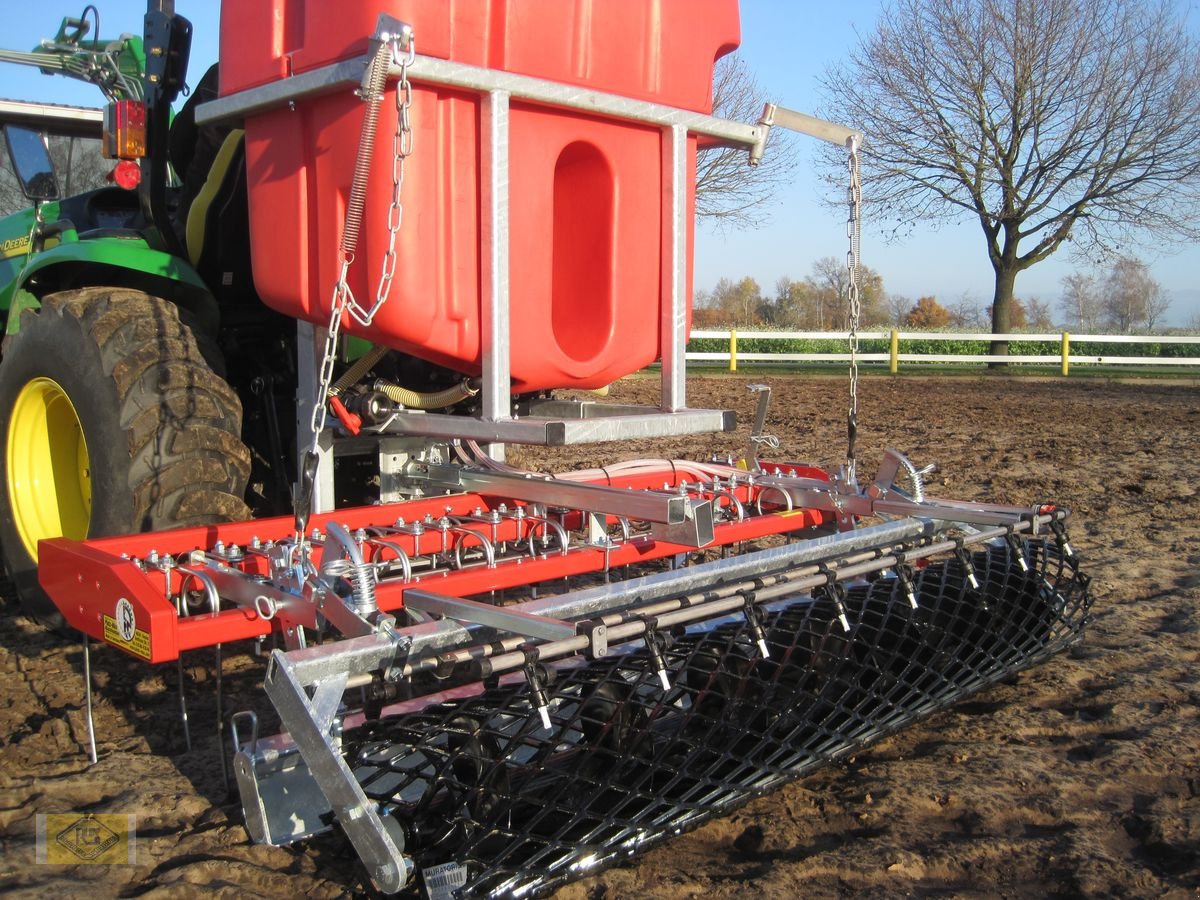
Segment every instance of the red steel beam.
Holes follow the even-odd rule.
[[[167,595],[181,588],[176,572],[169,586],[162,571],[141,572],[127,557],[145,558],[152,550],[179,558],[194,550],[210,550],[218,541],[247,547],[255,537],[280,540],[293,535],[294,522],[290,516],[84,541],[57,538],[41,542],[39,576],[43,587],[73,627],[149,662],[171,661],[182,651],[268,635],[274,626],[251,610],[237,608],[180,617]],[[481,594],[603,570],[607,556],[602,549],[578,546],[565,555],[556,550],[543,554],[414,577],[409,583],[381,583],[376,594],[380,608],[389,611],[402,608],[405,588],[420,587],[458,596]],[[478,494],[459,494],[379,506],[351,508],[313,517],[310,524],[324,531],[329,522],[337,522],[352,530],[393,523],[400,517],[411,523],[432,516],[468,516],[477,508],[487,512],[504,503],[514,509],[522,501]],[[715,525],[713,547],[824,524],[829,517],[818,510],[775,511]],[[608,566],[618,567],[688,552],[696,549],[640,535],[607,551]],[[673,470],[667,469],[604,480],[614,487],[657,490],[677,482]],[[498,526],[499,540],[526,540],[530,529],[507,519]],[[248,556],[241,568],[250,574],[266,574],[262,559]],[[440,550],[441,534],[433,528],[424,537],[424,552]],[[794,466],[802,477],[827,477],[821,470]],[[743,485],[736,491],[743,503],[751,504],[753,491]],[[407,534],[388,537],[411,547],[415,540]],[[476,530],[488,535],[491,526],[481,523]]]

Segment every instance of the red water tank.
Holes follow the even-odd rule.
[[[662,134],[658,128],[513,102],[510,123],[510,221],[511,367],[514,391],[558,387],[599,387],[658,358],[662,282]],[[365,53],[380,10],[412,25],[418,52],[703,112],[711,110],[712,63],[737,45],[737,0],[396,0],[334,3],[311,0],[226,1],[221,12],[221,91],[223,95]],[[346,320],[347,331],[463,372],[478,373],[481,359],[480,100],[475,94],[415,82],[412,111],[413,151],[407,164],[395,283],[388,303],[368,329]],[[255,283],[265,302],[288,315],[325,323],[337,274],[338,250],[363,115],[363,103],[347,88],[246,119],[246,152]],[[384,99],[360,242],[349,283],[356,297],[370,306],[387,246],[395,114],[393,82]],[[695,141],[689,145],[689,170],[694,176]],[[688,240],[690,257],[692,198],[689,193]]]

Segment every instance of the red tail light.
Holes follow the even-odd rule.
[[[109,104],[105,111],[103,134],[103,154],[106,158],[128,160],[140,158],[146,155],[146,116],[144,104],[140,101],[126,99]]]

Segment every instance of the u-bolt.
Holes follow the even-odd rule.
[[[189,581],[194,579],[200,583],[204,590],[210,611],[218,612],[220,601],[218,592],[212,579],[204,571],[184,566],[177,566],[176,570],[183,573],[179,591],[181,601],[186,593],[186,587]]]
[[[465,526],[454,524],[449,529],[451,533],[457,534],[463,538],[472,537],[478,540],[480,546],[484,552],[488,568],[495,568],[495,554],[494,545],[486,536],[475,530]],[[462,569],[462,550],[464,543],[463,539],[455,542],[454,552],[455,556],[455,568]]]
[[[529,550],[531,554],[537,555],[535,542],[539,530],[537,526],[541,525],[546,530],[553,530],[559,541],[561,555],[567,555],[569,539],[564,528],[561,524],[547,517],[527,515],[523,519],[534,523],[528,537]]]
[[[397,556],[395,561],[400,564],[404,581],[411,581],[411,564],[410,559],[405,549],[396,542],[377,536],[372,536],[366,541],[375,548],[371,561],[375,563],[380,562],[380,557],[384,549],[390,550]]]
[[[791,495],[784,489],[776,485],[768,485],[761,487],[756,498],[755,506],[757,513],[761,515],[763,513],[762,504],[764,496],[771,492],[779,493],[784,499],[786,504],[786,510],[790,513],[793,509],[793,503]]]

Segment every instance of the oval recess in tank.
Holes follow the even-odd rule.
[[[613,242],[615,185],[613,171],[602,151],[590,142],[576,141],[564,147],[557,161],[554,178],[552,300],[551,318],[554,336],[563,353],[580,363],[589,360],[601,353],[611,338],[614,316]]]

